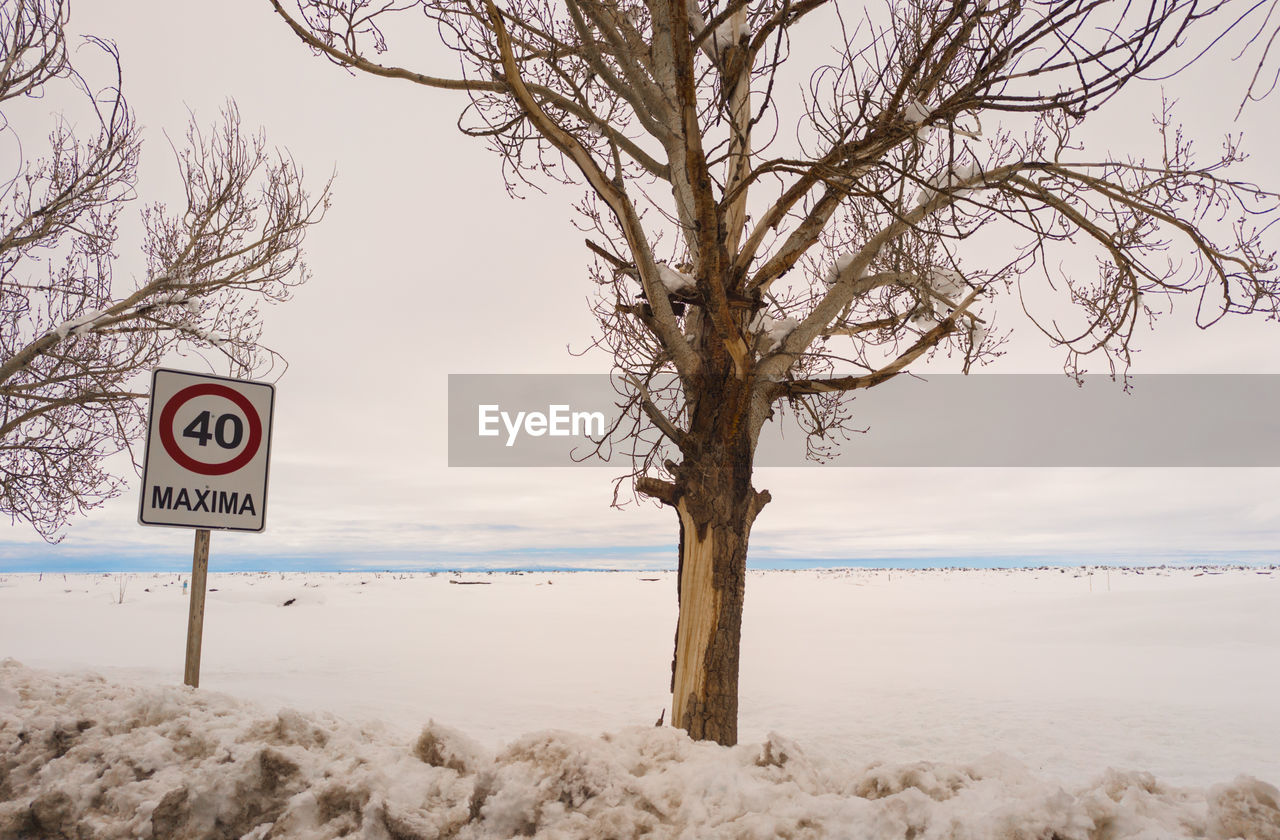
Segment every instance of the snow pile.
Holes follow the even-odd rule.
[[[658,262],[656,266],[658,270],[659,279],[668,292],[673,294],[690,293],[696,291],[696,280],[692,276],[674,269],[662,262]]]
[[[556,731],[528,734],[492,755],[456,731],[430,722],[414,742],[382,730],[286,710],[271,714],[222,694],[184,689],[115,685],[94,677],[49,675],[8,660],[0,664],[0,837],[185,838],[397,838],[653,838],[979,838],[1101,840],[1193,838],[1265,840],[1280,837],[1280,790],[1248,776],[1205,790],[1169,788],[1147,774],[1109,771],[1071,792],[1008,758],[993,756],[966,764],[869,764],[807,753],[780,735],[733,748],[693,742],[676,729],[644,727],[593,737]]]
[[[761,335],[761,352],[768,352],[781,344],[799,325],[798,319],[789,316],[781,319],[777,319],[761,311],[757,312],[748,326],[749,331]]]

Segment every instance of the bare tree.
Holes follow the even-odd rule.
[[[0,5],[0,137],[23,147],[9,110],[23,98],[37,98],[59,87],[78,94],[95,126],[93,137],[78,136],[69,119],[59,116],[38,159],[18,163],[0,189],[0,513],[28,522],[46,539],[55,540],[70,515],[96,506],[121,491],[121,481],[103,462],[139,438],[144,420],[138,377],[176,349],[223,354],[234,372],[249,374],[267,372],[277,357],[259,344],[261,303],[283,300],[308,276],[301,259],[302,237],[327,207],[327,186],[316,200],[304,190],[301,171],[289,157],[269,150],[262,136],[244,133],[235,105],[229,104],[212,130],[191,125],[176,162],[185,189],[185,204],[170,209],[159,203],[143,210],[146,277],[128,285],[113,276],[120,212],[134,194],[141,142],[137,125],[120,89],[118,56],[112,43],[91,37],[86,41],[116,66],[114,83],[99,90],[73,68],[68,56],[67,0],[7,0]]]
[[[818,458],[848,422],[848,395],[884,382],[930,354],[953,353],[965,371],[999,353],[1002,337],[992,330],[997,303],[1024,309],[1049,340],[1065,348],[1070,373],[1088,353],[1125,367],[1136,326],[1155,316],[1152,300],[1191,295],[1202,326],[1231,313],[1277,312],[1276,265],[1261,236],[1277,210],[1277,196],[1228,174],[1241,157],[1238,137],[1229,137],[1215,160],[1199,160],[1166,105],[1157,116],[1155,156],[1149,161],[1082,148],[1079,129],[1132,82],[1192,63],[1197,49],[1247,16],[1226,4],[1168,0],[1140,4],[1071,0],[895,0],[856,13],[834,0],[415,0],[300,0],[296,8],[270,2],[311,50],[353,71],[466,94],[461,130],[486,141],[500,154],[510,184],[551,179],[586,185],[578,209],[593,253],[600,337],[627,385],[627,418],[615,431],[631,444],[633,489],[676,509],[680,531],[679,612],[673,668],[673,723],[697,738],[736,742],[739,644],[748,539],[753,522],[770,497],[752,486],[753,460],[760,429],[778,412],[790,412],[807,430]],[[433,24],[462,68],[454,77],[408,68],[380,56],[392,47],[391,25]],[[1081,275],[1060,268],[1066,248],[1093,254],[1098,270]],[[1037,300],[1054,291],[1071,306],[1036,310]]]

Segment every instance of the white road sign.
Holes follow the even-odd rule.
[[[141,524],[210,529],[260,531],[264,529],[274,390],[271,384],[158,368],[153,375],[139,517]]]

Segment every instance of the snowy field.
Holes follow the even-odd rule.
[[[180,688],[187,603],[179,575],[0,575],[0,728],[0,836],[227,837],[609,837],[1127,838],[1280,838],[1280,569],[1221,569],[752,572],[749,576],[742,657],[741,746],[728,751],[652,725],[666,705],[676,596],[673,573],[379,574],[211,574],[200,692]]]

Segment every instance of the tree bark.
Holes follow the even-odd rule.
[[[680,468],[680,492],[674,504],[680,520],[679,606],[672,683],[672,724],[689,732],[691,737],[733,746],[737,741],[739,656],[748,538],[755,516],[768,498],[767,493],[757,493],[751,485],[754,436],[750,434],[746,411],[749,388],[730,379],[719,398],[699,401],[706,411],[696,411],[690,428],[694,435],[691,455]]]
[[[736,745],[740,632],[744,593],[746,536],[735,522],[700,522],[682,500],[678,507],[682,527],[680,599],[673,681],[672,724],[689,732],[690,737],[715,741],[724,745]]]

